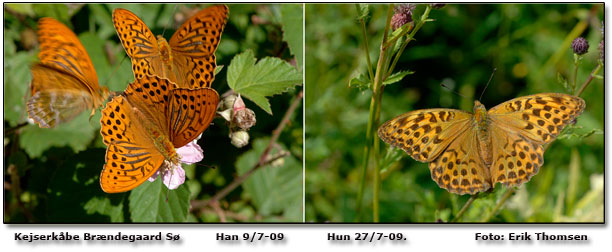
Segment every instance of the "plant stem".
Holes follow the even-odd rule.
[[[574,53],[574,71],[572,87],[572,92],[575,92],[575,90],[577,83],[577,75],[579,63],[580,60],[578,55]]]
[[[369,53],[369,48],[367,36],[367,30],[365,24],[365,19],[363,18],[363,12],[362,14],[359,8],[359,4],[355,4],[358,13],[362,16],[359,20],[361,24],[363,38],[364,44],[364,48],[367,62],[369,78],[371,81],[374,77],[371,61]]]
[[[602,66],[602,64],[598,64],[597,66],[591,73],[587,79],[582,85],[576,94],[576,96],[581,96],[585,89],[590,83],[596,74],[598,73]]]
[[[482,220],[482,222],[489,222],[489,221],[497,212],[512,195],[516,192],[515,188],[509,188],[509,190],[504,194],[502,198],[496,205],[492,211],[487,215],[485,219]]]
[[[473,195],[472,195],[457,214],[450,222],[457,222],[463,215],[469,207],[473,203],[475,199],[477,199],[480,194],[481,193],[477,193]]]
[[[230,184],[216,194],[209,200],[204,202],[200,201],[192,201],[191,205],[193,209],[203,208],[217,202],[231,192],[240,185],[251,175],[257,170],[262,167],[278,159],[283,157],[288,154],[280,155],[276,156],[271,159],[268,158],[268,155],[273,146],[274,146],[284,128],[289,121],[290,116],[294,113],[301,101],[303,96],[303,91],[300,91],[296,96],[287,110],[276,129],[273,131],[272,136],[268,145],[264,151],[261,155],[257,163],[248,171],[236,179]]]

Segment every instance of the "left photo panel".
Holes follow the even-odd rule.
[[[4,223],[293,223],[303,223],[303,4],[4,4]]]

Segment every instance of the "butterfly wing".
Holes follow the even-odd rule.
[[[82,81],[70,73],[47,65],[35,64],[32,68],[32,77],[31,88],[38,90],[27,100],[27,106],[28,116],[42,128],[51,128],[57,125],[71,120],[82,112],[83,110],[94,107],[94,103],[90,91],[83,86]]]
[[[413,111],[403,114],[388,121],[379,127],[378,132],[379,137],[385,142],[396,148],[400,148],[410,155],[416,160],[422,162],[429,162],[435,159],[457,136],[461,132],[465,131],[469,125],[472,115],[463,111],[450,109],[426,109]]]
[[[176,148],[181,147],[192,141],[202,133],[207,128],[214,118],[219,100],[219,96],[215,90],[210,88],[190,89],[179,88],[174,90],[172,100],[169,108],[167,114],[170,132],[170,137],[173,144]]]
[[[74,33],[68,28],[57,20],[50,18],[41,18],[38,23],[38,39],[40,46],[40,51],[38,55],[41,63],[69,73],[78,79],[83,84],[76,86],[81,89],[88,89],[92,95],[98,96],[99,88],[98,79],[92,62],[86,51],[81,43]],[[32,86],[32,96],[38,91],[47,87],[45,86]],[[56,85],[61,85],[61,83],[56,83]],[[99,100],[104,100],[100,96]]]
[[[462,132],[457,132],[457,136],[441,155],[431,162],[429,164],[432,178],[440,187],[445,189],[452,193],[461,195],[466,194],[473,194],[488,190],[491,186],[490,175],[489,170],[480,156],[479,149],[479,142],[475,128],[469,128]]]
[[[511,186],[517,186],[529,180],[543,164],[543,144],[552,142],[565,126],[578,117],[583,111],[586,104],[582,98],[570,95],[557,93],[543,93],[516,98],[498,105],[488,110],[493,150],[493,163],[491,167],[491,173],[494,183],[499,182]]]
[[[112,101],[108,103],[102,112],[101,125],[101,132],[104,143],[108,146],[105,158],[105,164],[100,176],[100,184],[103,190],[108,193],[117,193],[131,190],[141,184],[155,173],[164,163],[165,158],[161,152],[155,148],[152,137],[146,134],[150,131],[144,127],[147,119],[141,112],[140,107],[130,103],[126,97],[122,96],[116,96]],[[134,86],[133,83],[128,86]]]
[[[159,75],[162,77],[167,77],[167,71],[162,61],[157,40],[154,35],[141,19],[133,13],[125,9],[118,8],[113,11],[113,23],[123,46],[126,52],[131,59],[135,79],[139,79],[149,75]]]
[[[216,62],[215,53],[225,26],[229,12],[227,6],[222,5],[208,7],[202,10],[184,22],[170,39],[169,44],[172,50],[175,75],[177,78],[177,83],[188,83],[190,88],[209,87],[214,79],[214,73],[216,66]],[[181,87],[187,87],[180,84]]]

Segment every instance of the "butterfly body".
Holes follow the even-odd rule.
[[[432,178],[440,187],[457,194],[472,194],[488,190],[498,182],[508,186],[517,186],[528,181],[543,164],[543,144],[552,142],[565,126],[582,113],[586,104],[581,98],[565,94],[551,93],[543,93],[516,98],[501,104],[488,110],[476,100],[473,113],[451,109],[427,109],[408,112],[386,122],[378,130],[379,137],[388,144],[402,149],[417,161],[429,163]]]

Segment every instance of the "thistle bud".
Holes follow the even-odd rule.
[[[413,21],[412,16],[412,12],[416,7],[415,5],[411,4],[400,4],[396,6],[395,5],[394,12],[395,12],[392,18],[391,23],[393,30],[395,30],[403,26],[404,25]]]
[[[237,148],[241,148],[245,146],[249,143],[249,134],[245,131],[235,131],[237,132],[232,132],[230,135],[232,145],[236,146]]]
[[[588,41],[582,37],[577,37],[576,40],[575,38],[571,44],[571,48],[572,47],[574,53],[578,55],[582,55],[586,53],[588,51],[589,47]]]

